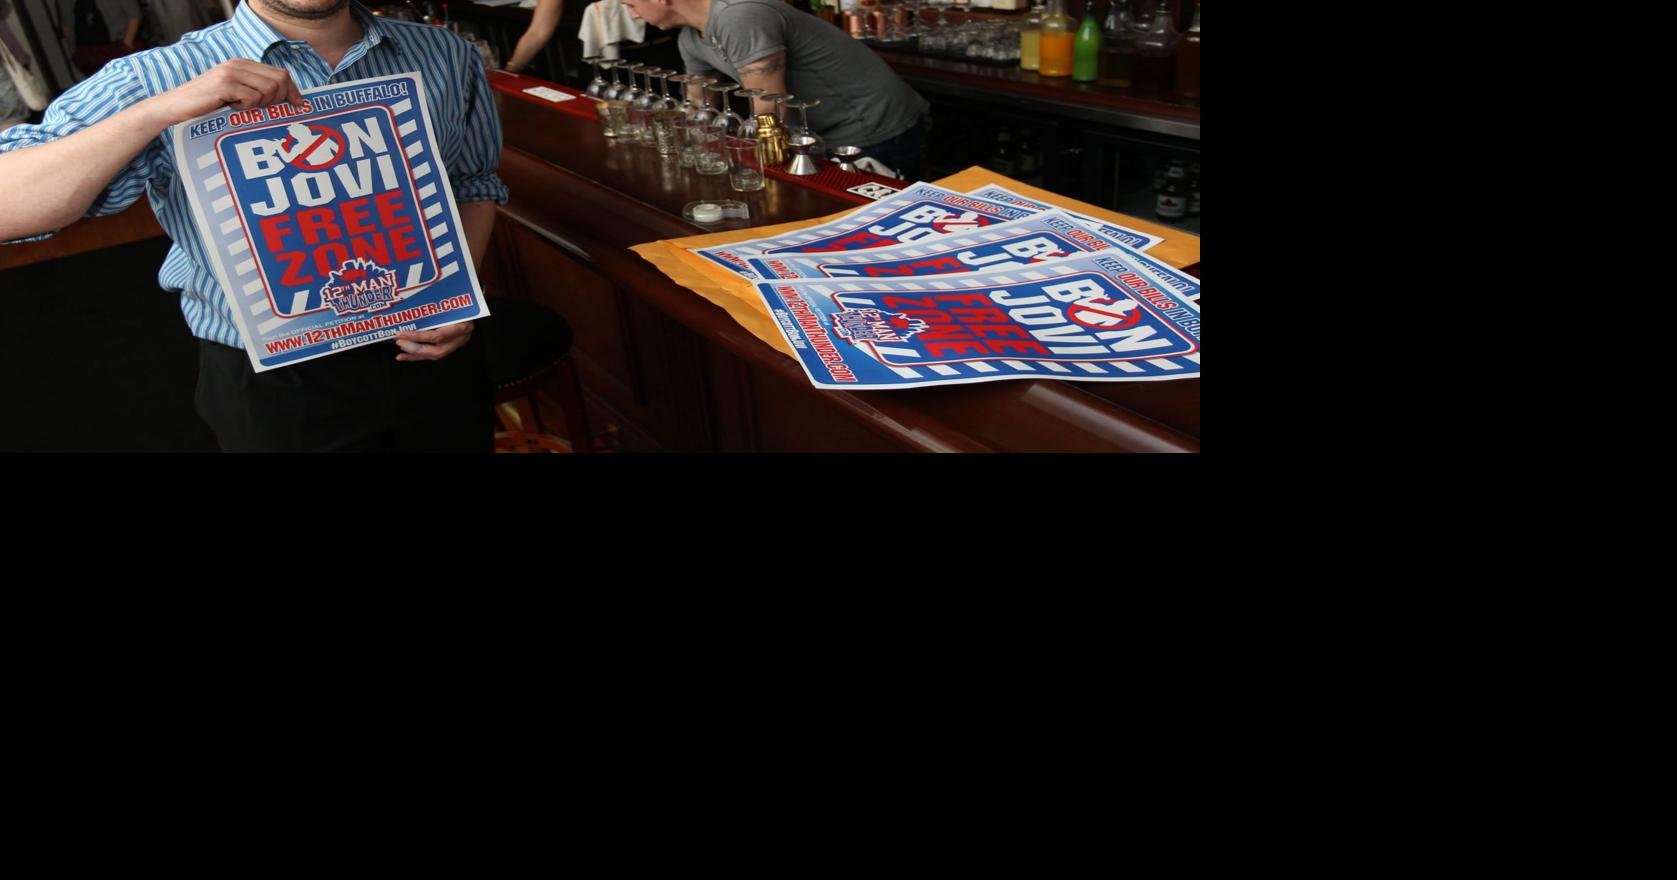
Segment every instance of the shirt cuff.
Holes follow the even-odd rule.
[[[506,204],[510,197],[509,190],[496,174],[490,173],[450,179],[456,202],[461,203],[476,201],[493,201],[499,204]]]

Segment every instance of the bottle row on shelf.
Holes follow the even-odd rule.
[[[1097,23],[1098,0],[1086,0],[1083,19],[1077,26],[1065,12],[1065,0],[1047,0],[1046,8],[1037,0],[1020,29],[1020,67],[1048,77],[1071,76],[1075,81],[1094,82],[1141,91],[1154,91],[1190,101],[1200,98],[1200,23],[1198,2],[1189,29],[1178,34],[1167,0],[1160,0],[1150,19],[1135,17],[1129,0],[1108,0],[1104,23]]]

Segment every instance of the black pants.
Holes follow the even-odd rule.
[[[440,361],[397,362],[399,350],[392,341],[381,342],[257,374],[244,351],[200,339],[200,368],[195,400],[197,412],[214,431],[220,446],[226,452],[491,452],[493,448],[492,393],[478,332],[466,345]]]
[[[919,181],[926,142],[931,125],[929,116],[922,116],[913,127],[888,140],[862,148],[862,155],[871,157],[896,171],[906,183]]]

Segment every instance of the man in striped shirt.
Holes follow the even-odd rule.
[[[377,18],[351,0],[245,0],[228,21],[183,36],[178,43],[116,59],[53,102],[40,125],[22,125],[0,132],[0,189],[8,204],[0,216],[0,242],[48,235],[80,217],[118,214],[145,193],[173,245],[157,277],[164,289],[179,292],[184,318],[201,345],[197,408],[227,451],[487,451],[492,448],[491,391],[471,322],[397,334],[395,358],[382,342],[267,372],[253,372],[227,300],[213,275],[172,156],[175,124],[224,107],[243,109],[302,100],[299,89],[417,70],[422,75],[434,132],[475,263],[484,259],[497,204],[507,201],[507,189],[497,176],[502,131],[479,56],[472,46],[444,28]]]

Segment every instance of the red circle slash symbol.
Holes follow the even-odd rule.
[[[1076,323],[1089,328],[1103,330],[1124,329],[1138,324],[1142,318],[1142,309],[1138,302],[1128,312],[1106,311],[1090,307],[1095,304],[1106,305],[1115,305],[1114,300],[1103,297],[1083,301],[1067,308],[1067,317]],[[1089,316],[1091,320],[1085,320],[1080,314]]]
[[[313,139],[296,152],[289,161],[292,166],[304,171],[320,171],[335,165],[345,154],[343,137],[337,132],[326,127],[310,125],[309,129]],[[280,146],[288,152],[296,147],[296,139],[289,134]]]
[[[930,226],[941,233],[951,233],[969,231],[989,224],[989,220],[968,212],[960,216],[933,221]]]

